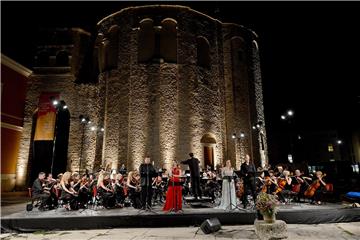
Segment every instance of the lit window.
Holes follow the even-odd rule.
[[[330,144],[328,146],[328,152],[333,152],[334,151],[333,146],[334,145]]]

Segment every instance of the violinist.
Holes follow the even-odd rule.
[[[156,202],[163,203],[164,188],[165,186],[164,182],[162,181],[162,177],[159,175],[154,179],[152,184],[154,189],[154,201]],[[159,200],[157,200],[158,198],[159,196]]]
[[[292,186],[292,179],[290,176],[290,172],[286,170],[285,169],[282,173],[283,177],[282,178],[278,178],[278,188],[276,191],[277,194],[280,200],[280,201],[285,202],[285,197],[291,194]]]
[[[141,187],[140,186],[140,176],[137,170],[133,171],[130,171],[128,176],[127,183],[128,190],[130,199],[133,207],[137,209],[140,209],[142,206],[140,196]]]
[[[282,166],[277,166],[276,172],[273,174],[278,178],[283,178],[284,176],[283,177],[283,172],[284,170]]]
[[[77,198],[77,192],[72,188],[71,183],[71,172],[65,172],[62,176],[60,183],[61,189],[62,190],[60,199],[61,199],[66,203],[68,203],[65,205],[65,209],[70,210],[71,210],[70,203],[72,201]]]
[[[115,203],[114,189],[112,187],[110,179],[109,173],[105,172],[101,172],[99,175],[97,184],[97,188],[98,192],[102,198],[103,200],[103,205],[105,208],[109,208],[114,207]]]
[[[32,197],[35,198],[40,199],[41,201],[41,205],[40,203],[39,209],[42,210],[47,206],[51,207],[52,203],[52,200],[50,192],[45,187],[45,174],[44,172],[40,172],[38,175],[38,177],[34,182],[32,188]]]
[[[119,173],[115,175],[114,184],[113,188],[114,188],[116,203],[117,206],[119,207],[123,207],[124,202],[125,198],[124,185],[124,179],[123,175]]]
[[[80,208],[86,208],[87,202],[89,201],[90,195],[89,187],[89,183],[88,179],[87,174],[83,174],[80,180],[80,183],[76,186],[78,186],[78,194],[79,198]]]

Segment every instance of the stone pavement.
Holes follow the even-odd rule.
[[[221,230],[215,233],[206,235],[200,230],[195,234],[198,228],[193,227],[179,228],[153,228],[149,229],[145,228],[108,229],[94,230],[60,231],[25,233],[9,233],[1,234],[1,240],[13,240],[17,239],[22,240],[26,239],[31,240],[69,240],[104,240],[110,239],[114,240],[119,239],[144,240],[146,239],[150,240],[161,239],[159,240],[182,239],[205,239],[209,240],[214,239],[221,239],[225,240],[230,239],[257,239],[253,225],[241,225],[237,226],[223,226]],[[323,224],[313,225],[291,224],[288,225],[288,231],[289,239],[294,240],[325,239],[329,240],[333,239],[358,240],[360,239],[360,222],[353,222],[351,223],[345,223]]]

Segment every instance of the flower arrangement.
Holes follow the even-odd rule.
[[[256,202],[256,206],[257,210],[259,210],[262,215],[271,216],[275,215],[277,212],[278,207],[279,203],[275,195],[269,194],[262,192],[257,196]]]

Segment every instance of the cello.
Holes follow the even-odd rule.
[[[316,191],[320,186],[321,184],[319,179],[318,179],[314,181],[308,188],[304,193],[304,196],[308,198],[312,198],[314,195]],[[321,176],[322,178],[326,176],[326,174],[324,174]]]

